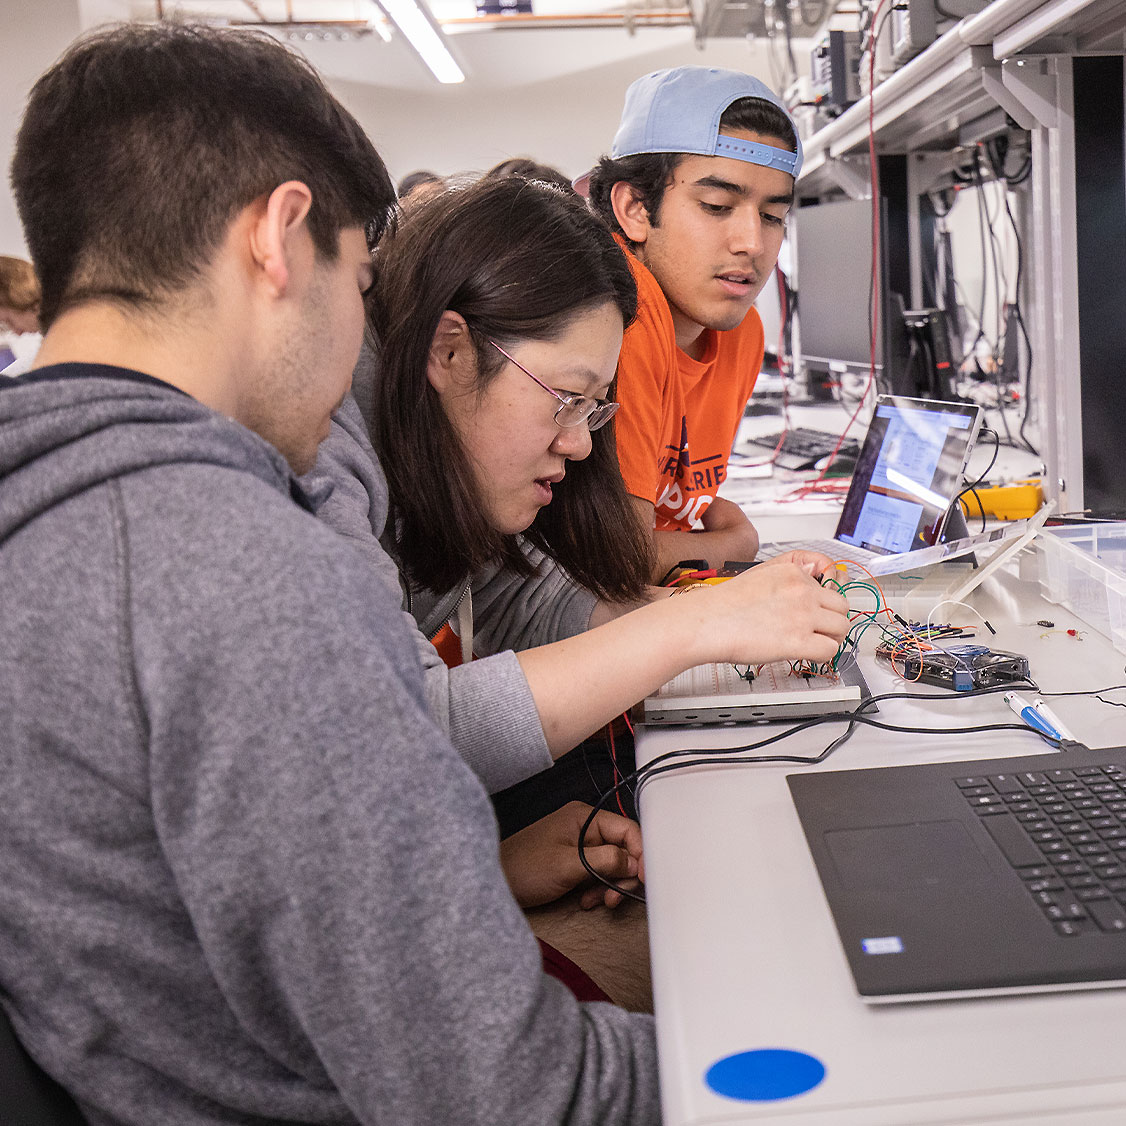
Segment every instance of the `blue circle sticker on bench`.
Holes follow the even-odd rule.
[[[768,1101],[792,1097],[807,1092],[821,1083],[826,1073],[825,1065],[818,1058],[803,1052],[785,1049],[756,1049],[727,1056],[711,1066],[704,1077],[707,1085],[718,1094],[743,1101]]]

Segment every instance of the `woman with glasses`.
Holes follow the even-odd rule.
[[[650,570],[648,536],[636,523],[617,468],[613,436],[613,382],[623,331],[636,312],[636,291],[626,260],[606,229],[577,198],[513,177],[451,191],[424,204],[379,246],[370,314],[380,360],[370,399],[373,444],[389,485],[390,511],[382,541],[397,565],[406,605],[428,638],[455,622],[465,663],[449,672],[424,650],[431,701],[459,747],[493,793],[542,769],[683,669],[709,661],[757,663],[784,658],[830,660],[847,628],[844,600],[810,576],[831,565],[826,557],[808,554],[760,566],[730,582],[672,596],[645,586]]]

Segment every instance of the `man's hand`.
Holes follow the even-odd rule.
[[[582,893],[581,906],[586,909],[602,904],[613,909],[622,901],[622,895],[590,879],[578,856],[579,833],[593,807],[581,802],[574,801],[502,841],[500,845],[501,864],[513,894],[519,904],[526,908],[549,903],[588,881],[591,885]],[[590,865],[603,876],[626,887],[635,887],[644,876],[640,825],[630,819],[601,810],[587,831],[584,851]]]
[[[760,541],[757,531],[739,505],[723,497],[716,497],[700,517],[704,533],[723,533],[722,540],[717,537],[716,543],[722,542],[725,560],[713,561],[713,566],[720,566],[727,560],[753,561],[757,555]]]
[[[654,546],[655,562],[653,580],[656,581],[678,562],[685,559],[705,559],[710,567],[720,567],[728,560],[753,561],[758,552],[759,538],[757,531],[738,505],[725,498],[715,498],[701,516],[701,529],[677,531],[655,529],[655,509],[652,502],[631,496],[631,501],[641,526],[649,531]]]

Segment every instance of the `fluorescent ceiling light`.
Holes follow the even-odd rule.
[[[465,76],[450,52],[439,29],[423,9],[424,0],[375,0],[408,41],[440,83],[454,84],[463,82]]]

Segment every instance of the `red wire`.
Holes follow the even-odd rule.
[[[784,369],[784,332],[787,315],[787,306],[785,288],[782,272],[776,263],[774,272],[776,277],[779,298],[780,314],[778,337],[778,346],[777,353],[779,374],[784,380],[786,373]]]
[[[879,29],[878,18],[886,0],[878,0],[871,22],[870,41],[868,109],[869,141],[869,154],[872,208],[872,288],[870,356],[869,382],[865,389],[865,397],[875,377],[875,357],[879,326],[880,295],[880,280],[878,267],[880,242],[879,217],[879,175],[874,136],[874,81],[875,61],[878,45],[876,36]]]
[[[621,776],[618,768],[613,728],[613,721],[607,725],[607,730],[609,745],[609,751],[611,759],[616,801],[622,815],[627,816],[622,800],[620,784]]]
[[[857,417],[875,381],[875,355],[879,329],[880,283],[878,266],[880,241],[879,226],[879,177],[874,138],[874,76],[877,42],[878,18],[886,0],[878,0],[870,25],[869,38],[869,89],[868,96],[869,156],[872,197],[872,283],[870,357],[868,379],[858,404],[831,453],[825,467],[813,481],[805,485],[782,502],[802,499],[818,488]]]

